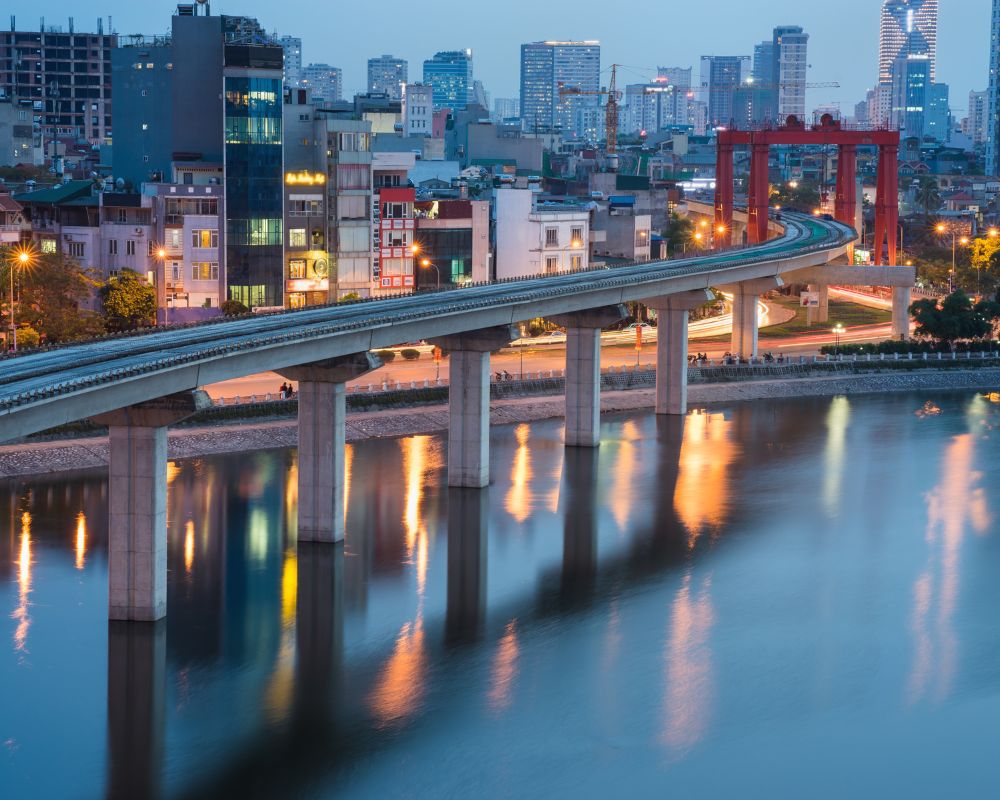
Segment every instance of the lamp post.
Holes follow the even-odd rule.
[[[432,263],[429,259],[425,258],[421,260],[421,267],[426,268],[430,268],[434,269],[436,276],[436,290],[440,290],[441,286],[441,280],[440,271],[436,265]]]
[[[169,300],[166,283],[165,260],[167,253],[164,247],[159,247],[155,252],[155,256],[160,264],[160,268],[159,273],[163,274],[164,298],[164,325],[169,325]]]
[[[957,244],[968,245],[969,239],[965,236],[959,237],[956,231],[952,228],[952,263],[949,275],[949,294],[954,293],[954,284],[956,272],[956,264]],[[938,224],[935,231],[940,234],[944,234],[948,231],[944,224]]]
[[[839,354],[839,352],[841,337],[846,331],[846,330],[842,324],[838,322],[833,328],[833,332],[835,336],[835,354]]]
[[[8,271],[9,277],[10,321],[11,350],[17,352],[17,338],[15,316],[14,273],[16,269],[24,269],[28,267],[32,259],[31,253],[26,249],[21,249],[14,256],[10,258]]]

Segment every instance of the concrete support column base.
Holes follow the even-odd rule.
[[[657,348],[656,395],[655,412],[659,415],[683,415],[687,414],[688,325],[690,309],[695,309],[714,299],[714,295],[709,289],[672,295],[647,301],[647,305],[656,309],[658,322]]]
[[[809,308],[807,311],[807,322],[811,324],[816,323],[825,323],[829,321],[829,286],[825,284],[819,285],[811,284],[807,286],[809,292],[815,292],[819,294],[819,305],[815,308]]]
[[[282,376],[298,383],[298,541],[333,543],[343,541],[345,534],[346,404],[346,383],[380,367],[383,362],[367,352],[315,363],[280,369]]]
[[[655,412],[661,415],[685,415],[687,411],[688,330],[689,310],[670,309],[659,312],[657,359],[656,403]]]
[[[489,452],[490,353],[507,345],[517,337],[518,331],[511,326],[501,326],[437,339],[432,342],[449,353],[449,414],[448,483],[449,487],[480,488],[488,486],[490,481]]]
[[[899,340],[909,339],[910,334],[910,320],[909,307],[911,303],[912,291],[910,287],[893,287],[892,292],[892,338]]]
[[[346,387],[345,383],[335,383],[301,380],[298,387],[298,542],[340,542],[345,538]]]
[[[202,390],[173,395],[97,416],[92,420],[109,428],[109,620],[154,621],[166,616],[166,588],[167,426],[211,404],[208,396]]]
[[[600,362],[601,328],[567,328],[567,353],[565,382],[566,412],[565,445],[572,447],[597,447],[600,442]]]

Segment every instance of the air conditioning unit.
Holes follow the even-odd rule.
[[[144,233],[144,229],[138,227],[134,229],[134,232],[136,236],[142,236]]]

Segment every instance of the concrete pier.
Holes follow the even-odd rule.
[[[784,285],[781,276],[741,282],[720,288],[733,295],[733,326],[731,350],[733,355],[748,359],[758,355],[758,332],[759,328],[758,307],[761,295]]]
[[[166,588],[167,426],[209,406],[212,401],[201,390],[172,395],[97,416],[92,421],[109,428],[109,620],[153,621],[166,616]]]
[[[815,292],[819,294],[819,306],[814,308],[807,309],[807,324],[820,323],[824,323],[829,321],[829,284],[809,284],[807,288],[809,292]]]
[[[446,639],[451,642],[475,640],[481,634],[485,618],[487,573],[488,494],[480,489],[452,488],[448,490]]]
[[[898,340],[907,340],[910,336],[910,320],[909,307],[912,301],[912,292],[910,287],[893,287],[892,292],[892,338]]]
[[[601,330],[624,319],[627,313],[623,306],[613,306],[554,317],[552,321],[567,328],[567,347],[565,379],[566,412],[565,445],[572,447],[598,447],[600,442]]]
[[[660,415],[684,415],[687,411],[688,331],[689,312],[712,300],[714,296],[708,289],[671,295],[646,301],[647,305],[657,311],[658,327],[656,386],[656,413]]]
[[[449,431],[448,454],[448,485],[454,487],[481,488],[489,485],[489,411],[490,389],[490,353],[506,346],[517,337],[517,331],[511,326],[501,326],[433,340],[433,343],[449,354]]]
[[[165,736],[166,698],[166,623],[162,621],[149,625],[114,620],[109,623],[108,634],[107,740],[109,753],[106,797],[112,800],[131,800],[135,798],[154,798],[160,796]]]
[[[382,365],[378,358],[367,352],[322,362],[286,368],[278,371],[283,377],[298,383],[298,540],[302,542],[338,542],[343,540],[345,532],[345,461],[346,383]]]

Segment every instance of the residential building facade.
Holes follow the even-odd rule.
[[[369,59],[367,63],[367,85],[369,93],[382,93],[394,100],[401,100],[404,84],[408,83],[408,62],[404,59],[399,58],[389,54],[386,54]]]
[[[496,225],[496,278],[500,279],[583,270],[589,268],[590,214],[588,209],[558,204],[547,206],[535,204],[535,193],[527,189],[502,188],[496,191],[494,197]]]

